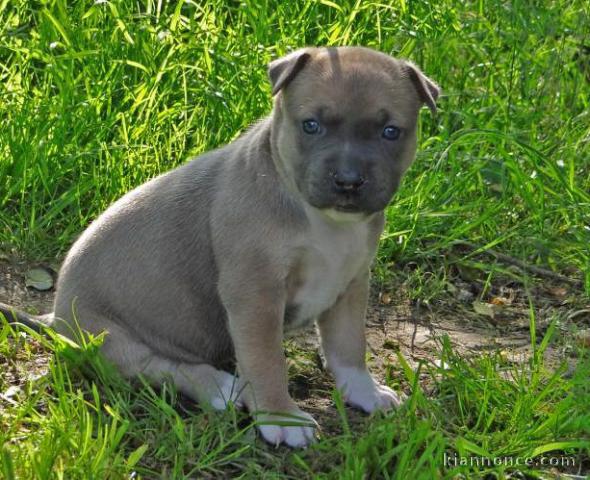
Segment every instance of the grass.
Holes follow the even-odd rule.
[[[331,421],[331,434],[324,434],[322,441],[305,451],[275,450],[255,440],[254,428],[244,413],[230,409],[222,413],[190,407],[169,387],[156,392],[146,384],[130,385],[104,364],[96,354],[100,339],[92,339],[81,348],[74,348],[55,337],[48,339],[32,333],[33,341],[24,344],[18,333],[4,323],[0,331],[0,354],[10,366],[19,364],[31,368],[41,349],[53,354],[48,373],[31,382],[0,415],[0,470],[6,478],[245,478],[452,478],[461,472],[471,479],[494,473],[497,479],[515,469],[509,465],[461,466],[456,458],[501,458],[563,461],[562,470],[573,472],[588,467],[590,423],[590,357],[581,351],[577,369],[565,379],[563,369],[549,370],[544,363],[542,352],[556,330],[551,327],[530,364],[516,365],[506,363],[498,353],[470,360],[456,356],[447,340],[442,340],[439,358],[422,364],[417,372],[411,369],[400,354],[396,377],[413,388],[406,406],[398,411],[365,419],[360,428],[349,425],[349,414],[336,393],[334,399],[341,418]],[[427,393],[417,380],[422,373],[432,380]],[[522,469],[534,478],[545,468],[538,465]],[[444,466],[445,452],[450,461]]]
[[[432,304],[448,295],[448,280],[456,271],[471,270],[489,286],[506,274],[527,285],[534,280],[481,254],[489,248],[581,281],[577,299],[586,303],[590,287],[590,7],[583,1],[508,2],[418,2],[244,1],[109,2],[0,0],[0,253],[11,252],[34,260],[61,258],[79,232],[115,199],[142,182],[185,161],[187,157],[228,142],[272,107],[264,64],[292,48],[307,45],[363,44],[415,61],[444,88],[436,119],[423,112],[419,155],[387,213],[389,219],[375,267],[375,279],[384,285],[405,279],[410,297]],[[0,404],[0,478],[119,478],[133,475],[167,478],[237,476],[245,477],[418,478],[495,475],[501,478],[516,469],[501,467],[449,467],[442,464],[443,453],[532,456],[566,452],[588,468],[590,425],[587,352],[581,351],[573,374],[546,368],[542,348],[560,339],[560,329],[549,329],[546,337],[531,340],[538,353],[520,367],[506,365],[499,353],[472,359],[458,357],[447,342],[440,345],[440,358],[447,370],[427,361],[420,375],[404,365],[403,357],[392,367],[392,378],[413,391],[409,406],[399,412],[370,418],[356,429],[343,408],[332,434],[305,452],[274,451],[253,440],[253,430],[241,412],[216,413],[186,408],[173,390],[135,389],[99,365],[92,343],[71,356],[60,339],[26,338],[3,324],[0,331],[0,357],[5,366],[32,365],[40,355],[55,353],[48,374],[27,383],[17,402]],[[0,393],[12,383],[0,371]],[[533,477],[548,467],[521,468]],[[476,246],[475,251],[457,248],[465,240]]]

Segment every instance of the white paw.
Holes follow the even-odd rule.
[[[386,410],[399,407],[403,401],[403,397],[397,394],[390,388],[384,385],[378,384],[368,372],[367,370],[348,367],[341,367],[334,370],[337,388],[341,391],[344,399],[346,403],[354,407],[361,409],[367,413],[371,413],[376,410]]]
[[[265,441],[275,446],[283,443],[290,447],[297,448],[305,447],[315,441],[315,436],[317,427],[317,423],[312,416],[300,410],[283,414],[260,414],[256,415],[257,428]]]
[[[216,387],[209,398],[209,402],[212,407],[217,410],[225,410],[229,402],[231,402],[238,408],[242,408],[244,405],[242,398],[242,389],[238,380],[235,376],[226,372],[219,371],[217,374],[216,382]]]

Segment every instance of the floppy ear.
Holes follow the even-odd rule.
[[[301,49],[287,55],[271,62],[268,67],[268,74],[272,88],[272,95],[276,95],[279,91],[287,86],[303,68],[307,62],[311,58],[311,54],[305,49]]]
[[[408,76],[415,88],[421,101],[426,104],[433,114],[435,114],[437,110],[436,105],[436,101],[440,93],[440,87],[423,73],[419,68],[410,62],[406,62],[405,68],[407,72]]]

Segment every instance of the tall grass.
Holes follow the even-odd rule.
[[[0,105],[0,241],[32,257],[62,255],[73,239],[106,206],[129,189],[203,151],[231,140],[255,119],[270,111],[271,102],[264,64],[287,50],[306,45],[362,44],[415,61],[444,88],[439,117],[433,120],[424,112],[420,155],[389,211],[389,230],[380,253],[383,262],[431,258],[457,239],[469,239],[482,246],[497,246],[518,256],[560,271],[575,266],[589,282],[590,199],[589,136],[589,10],[585,2],[431,2],[240,2],[67,2],[60,0],[41,2],[4,0],[0,9],[0,90],[2,101]]]

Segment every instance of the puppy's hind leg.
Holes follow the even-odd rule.
[[[193,363],[181,362],[170,359],[156,352],[139,340],[133,337],[131,333],[116,325],[110,323],[107,336],[102,347],[102,353],[107,359],[115,364],[126,377],[142,375],[153,384],[159,386],[165,381],[172,381],[179,390],[201,404],[208,404],[218,410],[223,410],[231,400],[237,407],[242,407],[241,392],[237,377],[206,363]]]

